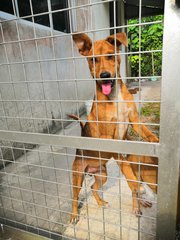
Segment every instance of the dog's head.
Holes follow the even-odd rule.
[[[119,46],[122,44],[126,46],[127,46],[128,42],[127,39],[126,34],[122,32],[123,33],[117,33],[116,35],[112,35],[103,40],[101,40],[95,41],[92,45],[92,42],[88,35],[84,34],[75,34],[73,35],[73,39],[77,46],[79,50],[80,54],[81,54],[87,57],[87,59],[89,66],[90,71],[93,78],[98,78],[97,83],[103,94],[108,95],[111,93],[113,88],[114,88],[116,76],[120,78],[120,56],[115,54],[119,52]]]

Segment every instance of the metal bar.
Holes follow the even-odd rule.
[[[22,187],[18,187],[11,185],[9,183],[7,184],[0,184],[0,186],[5,187],[11,189],[9,188],[16,190],[20,190],[20,188],[23,192],[27,193],[29,192],[53,198],[56,198],[68,201],[72,201],[72,197],[70,198],[65,197],[58,195],[51,195],[47,193],[37,191],[33,190],[29,190]],[[118,214],[120,210],[123,214],[131,215],[129,216],[134,216],[133,213],[130,213],[122,209],[118,209],[111,208],[112,211]],[[144,218],[154,220],[157,218],[145,215],[142,215],[141,218]],[[118,195],[119,197],[123,194],[119,193],[112,193],[110,194],[113,198],[114,197]],[[129,194],[125,194],[126,198],[131,197]],[[97,206],[96,203],[91,203],[92,206]],[[81,203],[85,202],[83,200],[79,200],[80,204]],[[157,202],[156,201],[152,201],[153,204],[157,204]],[[100,192],[104,190],[99,190]],[[124,180],[124,181],[126,180],[122,179],[120,180]],[[35,201],[32,202],[35,203]],[[63,211],[62,208],[61,211]],[[43,206],[45,207],[44,204]],[[124,194],[123,195],[124,197]]]
[[[9,140],[13,141],[31,143],[37,144],[60,145],[66,147],[95,150],[99,150],[107,152],[111,152],[124,153],[149,156],[156,156],[157,158],[159,151],[159,143],[134,142],[130,141],[114,140],[101,139],[76,137],[72,136],[54,135],[35,133],[29,133],[13,131],[6,131],[0,130],[0,138],[5,140]]]
[[[62,79],[52,80],[54,79],[50,80],[49,79],[43,80],[35,79],[35,81],[32,81],[28,80],[28,83],[40,83],[45,82],[43,83],[54,82],[73,82],[77,79],[70,78],[72,79]],[[151,75],[151,76],[134,77],[121,77],[122,80],[127,80],[148,79],[153,76]],[[78,78],[78,82],[83,81],[95,81],[94,79],[88,78],[84,79]],[[27,81],[13,81],[13,84],[20,84],[27,83]],[[10,81],[5,82],[1,81],[0,84],[12,84],[12,82]],[[159,76],[153,75],[154,77],[158,78],[162,78],[162,76]],[[98,78],[96,78],[96,80],[101,80]],[[110,77],[109,79],[111,79]]]
[[[87,100],[66,100],[68,99],[64,100],[52,100],[40,99],[24,100],[20,100],[14,99],[16,100],[12,100],[8,99],[10,100],[2,100],[2,102],[31,102],[29,101],[34,102],[70,102],[68,103],[77,102],[84,102]],[[150,101],[146,100],[148,101],[142,100],[144,101],[134,100],[135,101],[131,100],[116,100],[118,101],[114,100],[115,101],[111,100],[93,100],[96,104],[96,102],[99,103],[114,102],[119,103],[117,102],[121,103],[119,102],[127,103],[125,102],[131,103],[129,102],[139,103],[143,102],[144,103],[158,103],[161,101]]]
[[[2,161],[4,169],[0,172],[2,179],[1,188],[9,190],[9,195],[0,194],[4,203],[10,201],[12,206],[9,210],[7,204],[2,204],[1,209],[6,213],[11,212],[14,216],[15,224],[21,224],[21,220],[16,217],[20,215],[26,216],[26,224],[23,223],[27,231],[29,223],[28,218],[35,218],[35,224],[38,235],[45,225],[50,237],[54,230],[53,224],[62,225],[66,227],[69,225],[64,219],[64,214],[70,214],[70,210],[64,209],[62,205],[62,201],[72,201],[72,195],[62,195],[67,191],[61,190],[62,186],[69,190],[73,185],[70,175],[73,171],[78,174],[82,173],[79,169],[73,170],[69,165],[73,158],[80,155],[75,154],[74,148],[95,150],[99,152],[99,161],[108,160],[101,157],[101,151],[131,154],[159,157],[160,143],[151,143],[92,138],[86,138],[71,136],[65,136],[66,132],[65,126],[69,122],[74,122],[74,120],[66,119],[63,115],[63,104],[72,103],[76,104],[77,108],[77,113],[79,116],[79,106],[86,102],[78,96],[77,82],[86,81],[93,81],[95,86],[95,79],[79,79],[77,74],[71,79],[59,79],[58,68],[58,61],[72,60],[75,68],[75,61],[85,57],[75,55],[72,41],[73,29],[71,12],[76,9],[81,9],[91,13],[90,29],[86,29],[77,33],[89,33],[93,35],[98,31],[114,30],[115,36],[118,29],[124,30],[130,26],[136,26],[140,28],[147,25],[161,23],[163,21],[141,22],[141,13],[139,16],[140,22],[137,24],[117,26],[116,21],[116,8],[117,0],[96,1],[92,0],[78,2],[74,5],[70,5],[71,1],[67,0],[70,6],[52,11],[52,0],[47,0],[47,10],[42,13],[33,14],[33,1],[29,0],[31,11],[29,17],[32,18],[33,23],[28,24],[33,27],[34,35],[31,39],[20,39],[20,26],[28,16],[18,17],[8,20],[2,20],[1,25],[1,30],[4,22],[4,32],[6,23],[16,22],[18,38],[12,41],[8,39],[4,39],[0,46],[9,48],[8,44],[18,43],[21,55],[21,60],[17,59],[16,62],[5,61],[0,64],[0,67],[10,69],[18,64],[23,65],[24,75],[24,79],[20,82],[16,81],[12,78],[9,82],[0,82],[0,84],[10,84],[11,87],[17,84],[16,87],[21,87],[20,83],[25,83],[28,91],[24,101],[15,95],[8,98],[8,99],[1,97],[0,102],[2,106],[11,103],[18,105],[22,104],[31,104],[30,113],[30,118],[21,116],[20,112],[13,117],[4,111],[1,117],[2,120],[9,121],[13,119],[20,122],[27,121],[33,121],[34,128],[31,130],[36,132],[35,123],[44,120],[49,134],[26,132],[21,127],[19,131],[10,131],[0,130],[0,139],[4,140],[0,145],[0,151],[7,149],[12,151],[13,160],[13,164],[9,164],[12,160],[2,154]],[[154,233],[149,233],[141,228],[141,220],[138,218],[138,227],[128,226],[123,222],[123,214],[129,215],[126,217],[133,217],[132,213],[125,210],[121,204],[123,197],[131,198],[131,195],[122,191],[123,185],[120,183],[131,182],[142,184],[142,179],[133,180],[128,178],[124,179],[120,172],[118,176],[109,176],[109,178],[114,180],[119,181],[119,190],[112,192],[106,194],[112,197],[119,197],[119,207],[116,209],[111,206],[110,210],[116,213],[120,219],[112,225],[117,226],[121,239],[123,239],[123,228],[129,231],[132,230],[138,232],[138,240],[143,233],[154,238]],[[96,219],[87,208],[87,221],[88,225],[87,229],[82,229],[77,226],[71,226],[74,231],[74,239],[77,239],[78,230],[82,230],[87,233],[86,239],[93,239],[93,234],[98,235],[98,238],[104,239],[109,238],[115,240],[115,236],[107,236],[107,232],[110,221],[105,216],[106,211],[104,208],[101,213],[101,219]],[[93,16],[93,10],[95,6],[108,5],[108,3],[114,3],[114,26],[110,28],[106,25],[106,27],[96,28]],[[70,28],[71,34],[61,34],[53,30],[54,25],[53,20],[53,14],[62,13],[64,11],[69,11]],[[67,57],[63,55],[63,58],[56,58],[55,43],[57,37],[61,38],[66,36],[71,39],[72,54]],[[54,119],[62,125],[62,130],[60,134],[52,135],[49,126],[50,121],[54,121],[53,116],[48,116],[49,104],[55,105],[55,103],[59,106],[57,111],[61,115]],[[48,32],[49,36],[42,37],[38,35],[38,24],[35,24],[34,18],[38,16],[44,16],[47,14],[49,17],[50,27]],[[25,61],[23,57],[23,50],[20,43],[26,43],[31,40],[36,47],[36,52],[37,56],[36,60]],[[65,82],[75,82],[75,100],[62,99],[63,90],[60,85]],[[38,79],[28,80],[25,66],[29,63],[38,63],[40,75]],[[55,67],[55,78],[44,80],[41,63],[52,63]],[[30,83],[39,83],[42,87],[42,99],[33,100],[30,96]],[[41,53],[41,46],[37,40],[46,39],[51,41],[51,46],[49,50],[53,53],[48,59],[48,54],[42,58]],[[52,83],[57,83],[58,93],[55,99],[49,99],[45,87],[47,82]],[[45,105],[45,112],[37,118],[32,110],[33,104],[40,103]],[[102,222],[103,226],[103,230],[101,235],[91,227],[89,220]],[[141,46],[139,46],[139,51],[121,53],[126,57],[133,54],[141,55],[145,53],[150,54],[156,52],[163,52],[160,50],[141,51]],[[117,105],[121,102],[150,103],[160,103],[160,101],[145,101],[140,99],[135,101],[114,101]],[[89,202],[88,184],[85,179],[85,193],[86,203],[95,207],[94,203]],[[159,168],[154,164],[150,164],[130,161],[127,163],[131,164],[142,166]],[[26,143],[43,144],[47,146],[37,146],[31,150],[26,147]],[[16,159],[14,154],[16,150],[24,151],[24,157]],[[139,79],[139,86],[142,79],[150,77],[146,76],[144,78],[141,74],[137,77],[124,77],[121,79]],[[138,126],[145,125],[159,126],[159,124],[153,123],[142,123],[138,121]],[[92,159],[94,156],[85,156],[85,151],[81,156],[83,165],[83,159]],[[61,177],[63,172],[67,174],[67,181],[62,181]],[[108,123],[108,121],[99,121],[89,121],[97,124]],[[42,216],[38,213],[41,206],[46,214]],[[25,212],[26,204],[31,206],[33,210]],[[155,217],[151,217],[145,214],[142,218],[146,218],[150,220],[155,220]],[[14,141],[17,145],[8,146],[5,141],[12,142]],[[62,148],[62,152],[54,150],[54,145]],[[51,205],[47,200],[52,197],[55,205]],[[33,188],[36,181],[40,184],[40,188]],[[51,211],[58,215],[58,219],[52,217]],[[43,201],[37,201],[37,195],[41,195]],[[12,221],[8,214],[2,218]],[[108,101],[98,101],[95,95],[95,104]],[[137,0],[141,3],[139,7],[140,13],[142,9],[142,0]],[[102,172],[100,168],[100,173],[91,175],[100,177]],[[157,184],[153,183],[144,182],[145,184],[157,186]],[[102,195],[106,188],[97,191]],[[43,160],[44,155],[48,155],[47,162]],[[36,156],[32,159],[27,157],[31,154]],[[125,159],[119,162],[123,164],[128,162]],[[32,198],[23,198],[28,193]],[[28,188],[20,183],[27,182]],[[116,122],[114,123],[129,124],[128,122]],[[50,189],[47,191],[46,184],[50,185]],[[115,59],[120,53],[114,53]],[[21,168],[27,171],[21,174]],[[16,208],[16,204],[22,206],[22,208]],[[110,54],[104,54],[96,56],[107,56]],[[12,194],[16,190],[19,194]],[[116,69],[116,80],[118,74]],[[138,66],[141,68],[141,61]],[[46,222],[44,225],[39,222]],[[60,232],[56,235],[61,236]],[[53,192],[50,191],[52,186]],[[17,144],[22,143],[22,146]],[[84,122],[87,121],[79,119]]]
[[[22,177],[26,179],[32,180],[36,180],[40,181],[44,183],[48,183],[62,185],[72,187],[73,185],[74,184],[66,183],[58,183],[55,181],[45,180],[41,178],[33,177],[32,177],[29,175],[28,177],[23,175],[21,176],[17,175],[19,174],[4,173],[4,175],[20,177]],[[110,176],[109,178],[115,180],[127,181],[131,182],[140,183],[140,184],[145,183],[152,186],[157,186],[157,184],[155,184],[147,182],[142,182],[141,180],[137,180],[137,181],[129,179],[125,179],[121,177],[114,177]],[[55,168],[56,171],[57,170],[62,171],[60,172],[66,171],[64,172],[72,173],[72,171],[72,170],[63,169],[59,168],[60,169]],[[28,166],[38,167],[41,165],[29,164],[28,165]],[[114,196],[118,195],[121,196],[121,194],[120,193],[116,194],[118,193],[113,194],[111,193],[110,195]],[[102,176],[100,172],[99,174],[92,174],[92,176]],[[47,167],[43,166],[44,169],[54,169],[54,168]],[[78,173],[82,173],[84,172],[78,171],[73,171],[74,172]],[[14,162],[14,164],[18,165],[20,163],[18,162]],[[10,188],[12,187],[10,183],[8,183]],[[4,160],[3,159],[4,163],[8,161]],[[5,186],[5,184],[0,184],[0,185]],[[125,195],[130,196],[127,194],[123,194],[123,195],[127,196]],[[45,192],[42,194],[47,195]],[[33,191],[31,190],[27,190],[31,192]],[[99,192],[104,190],[98,190]],[[21,189],[20,185],[19,188],[20,189]],[[155,202],[154,200],[153,202]],[[71,198],[72,200],[72,197]],[[139,198],[140,200],[140,197]]]
[[[157,235],[159,240],[168,240],[175,239],[176,218],[177,208],[177,199],[178,188],[179,168],[180,144],[180,133],[179,129],[180,115],[180,100],[179,96],[180,90],[180,86],[178,77],[180,74],[179,62],[178,58],[180,53],[180,47],[178,43],[180,42],[180,10],[174,5],[174,1],[166,0],[165,3],[165,11],[163,49],[164,49],[163,54],[162,85],[162,93],[161,116],[160,139],[159,170],[158,184],[159,182],[158,196],[157,228]]]
[[[50,223],[60,224],[57,221],[53,220],[46,219],[41,217],[37,217],[42,220],[47,221]],[[95,232],[97,231],[93,229],[88,233],[93,233],[100,237],[106,237],[106,235],[103,235],[97,232]],[[146,234],[152,237],[156,235],[153,234],[145,231],[141,231],[141,232]],[[86,229],[80,226],[77,226],[76,229],[79,230],[87,231]],[[119,227],[121,227],[125,229],[129,229],[126,225],[122,225],[122,226]],[[135,227],[131,227],[132,230],[138,232],[138,231]],[[114,237],[110,238],[112,237],[108,236],[108,239],[117,240]],[[16,210],[13,212],[18,213],[24,213],[21,211],[16,211]],[[87,217],[92,220],[98,221],[99,220],[91,218]],[[120,226],[117,224],[113,224],[114,226],[118,227]],[[34,216],[30,214],[26,214],[28,215],[33,217]],[[6,207],[5,210],[8,210]],[[67,227],[67,224],[63,224],[66,225]],[[72,226],[71,226],[72,228],[74,227]],[[58,232],[57,234],[59,235]]]
[[[139,40],[139,55],[138,53],[139,61],[138,68],[139,70],[138,75],[141,79],[142,74],[141,76],[141,37],[142,29],[141,25],[142,19],[142,0],[137,1],[139,2],[139,22],[140,24],[138,28],[139,32],[138,36]],[[140,221],[141,221],[139,217],[138,219],[138,240],[140,240],[141,236],[141,234],[140,227],[141,229]],[[141,104],[139,101],[138,106],[138,123],[140,122],[141,110]],[[141,179],[140,170],[141,170],[140,161],[141,163],[139,156],[138,159],[138,164],[139,162],[138,169],[138,180]],[[139,91],[138,94],[138,99],[140,102],[142,98],[141,97],[141,91]],[[139,78],[138,82],[139,86],[139,89],[141,89],[141,82]],[[140,191],[140,183],[138,183],[138,188]],[[138,128],[140,132],[140,125],[138,125]],[[138,192],[138,198],[140,195],[139,190]],[[139,135],[139,139],[140,141],[140,137]],[[139,202],[138,204],[140,204]]]
[[[18,18],[18,17],[12,20],[18,19],[22,19],[26,18],[25,19],[30,17],[34,17],[41,16],[49,14],[61,12],[70,10],[71,9],[76,9],[86,7],[95,5],[99,5],[103,3],[101,1],[99,1],[97,2],[91,3],[78,5],[74,7],[73,6],[61,9],[55,10],[46,11],[36,14],[32,13],[31,15],[28,15],[21,17]],[[113,1],[115,0],[103,0],[104,2],[104,3],[108,3]]]
[[[55,61],[59,60],[58,61],[70,60],[75,59],[84,59],[84,57],[79,56],[77,57],[73,57],[57,58],[41,59],[29,61],[30,60],[26,61],[21,61],[9,63],[1,63],[0,66],[13,65],[25,63],[27,64],[28,63],[39,63],[44,62]],[[142,54],[144,53],[161,52],[163,51],[161,50],[146,50],[148,51],[144,51],[138,52],[140,51],[132,52],[125,52],[120,54],[123,55],[130,55],[134,54],[136,55],[140,53]],[[96,55],[96,57],[101,56],[106,56],[109,54],[104,54],[100,55]],[[115,54],[111,54],[111,56],[115,56]],[[117,55],[119,55],[118,53]],[[92,57],[91,55],[90,57]]]
[[[72,34],[87,33],[91,33],[95,32],[99,31],[98,32],[107,30],[120,29],[127,28],[133,26],[139,26],[140,24],[138,23],[136,24],[123,25],[114,27],[115,26],[111,27],[108,27],[92,29],[83,31],[79,31],[75,33]],[[28,16],[24,17],[18,18],[17,17],[6,20],[7,19],[3,19],[3,22],[8,22],[17,20],[21,20],[20,21],[27,18]],[[163,21],[159,20],[157,21],[149,22],[145,22],[141,23],[142,26],[146,25],[150,25],[154,24],[163,23]],[[53,36],[48,36],[48,37],[49,38],[54,37],[52,38],[57,37],[63,37],[68,35],[66,33],[62,33],[60,34],[56,34]],[[39,14],[35,15],[32,16],[31,14],[29,17],[37,16],[41,16],[43,14]],[[38,37],[36,40],[43,39],[43,38],[47,38],[47,37]],[[18,41],[8,41],[5,43],[9,43],[16,42]],[[27,39],[28,42],[29,41],[33,39]],[[22,41],[26,41],[26,40],[20,40]],[[54,13],[55,13],[55,11],[51,12]],[[58,12],[57,10],[56,12]]]
[[[4,115],[6,116],[0,116],[0,118],[5,119],[18,119],[35,120],[44,120],[46,119],[48,121],[52,121],[55,119],[48,117],[49,118],[44,118],[36,117],[38,118],[18,117],[14,117],[16,116],[11,117]],[[68,119],[56,118],[56,121],[59,122],[66,122],[70,124],[70,123],[75,122],[73,123],[78,122],[78,124],[81,120],[81,122],[85,122],[87,121],[82,119],[78,120]],[[125,122],[113,121],[115,122],[111,121],[95,121],[91,120],[93,121],[89,121],[87,122],[96,123],[107,123],[105,124],[109,123],[114,124],[112,123],[117,124],[124,124],[128,125],[132,123],[130,122]],[[146,123],[137,123],[139,122],[135,123],[135,122],[133,123],[138,125],[153,126],[160,126],[160,124],[148,122]]]
[[[54,167],[44,166],[43,167],[43,168],[53,170],[53,169],[56,170],[64,171],[68,172],[72,172],[72,170],[66,169],[65,169],[58,167],[59,168],[52,166]],[[26,166],[32,166],[37,167],[40,165],[36,164],[28,163],[27,161],[23,163],[17,160],[13,162],[15,163],[13,164],[20,164]],[[79,156],[80,158],[80,155],[72,155],[68,154],[54,153],[53,151],[53,155],[68,156],[74,156],[72,157]],[[158,168],[158,166],[153,164],[141,163],[140,164],[142,166],[149,166]],[[3,159],[3,162],[6,163],[12,163],[12,161],[11,160]],[[138,165],[139,163],[134,162],[130,161],[128,161],[128,163],[129,163],[133,165]],[[44,153],[49,153],[45,151],[32,150],[35,152]],[[88,159],[93,159],[93,157],[85,156],[83,157],[86,157]],[[126,160],[122,160],[119,162],[125,163],[127,162]],[[23,149],[13,147],[13,149],[20,150],[21,150]],[[109,178],[116,179],[120,179],[118,178],[109,176]],[[107,160],[107,161],[110,159],[102,158],[102,160]],[[156,184],[152,184],[150,185],[157,186],[157,184]],[[143,182],[141,181],[139,180],[139,182]],[[3,147],[5,147],[4,145]],[[99,173],[98,175],[100,175]]]
[[[11,19],[3,19],[3,22],[8,22],[16,20],[21,20],[25,19],[25,20],[29,17],[35,17],[49,14],[50,13],[56,13],[60,12],[67,11],[70,9],[76,9],[80,8],[85,7],[85,6],[81,5],[77,7],[72,7],[68,9],[62,9],[56,10],[49,12],[45,12],[38,14],[23,16],[19,17],[15,16],[16,17],[12,16],[11,15]],[[138,26],[139,24],[138,22],[137,24],[121,25],[114,27],[116,26],[111,27],[101,28],[92,29],[92,27],[89,31],[89,29],[84,31],[79,32],[79,33],[92,32],[99,31],[108,30],[116,28],[122,28],[132,26]],[[142,23],[142,25],[146,25],[159,23],[163,23],[163,21],[162,20],[158,20],[156,21],[146,22]],[[90,6],[86,6],[89,7],[92,7],[92,4],[88,5]],[[97,5],[97,3],[93,4],[96,5]],[[104,2],[105,4],[105,0],[103,0]],[[111,0],[111,2],[113,1],[115,0]]]

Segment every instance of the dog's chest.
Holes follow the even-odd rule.
[[[127,104],[123,99],[121,93],[121,91],[118,95],[118,99],[117,116],[117,120],[119,123],[117,127],[117,138],[122,139],[123,139],[123,138],[126,133],[128,128],[129,118],[129,113],[130,109],[129,109]]]
[[[123,99],[121,95],[121,93],[119,93],[118,96],[118,101],[116,100],[112,103],[108,103],[101,105],[99,105],[98,110],[98,120],[104,123],[99,124],[99,130],[101,134],[101,135],[105,135],[112,136],[112,138],[121,139],[123,139],[127,131],[129,120],[129,113],[130,109],[128,108],[127,104]]]

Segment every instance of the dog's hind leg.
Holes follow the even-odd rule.
[[[94,175],[95,179],[95,181],[93,185],[91,186],[92,192],[95,198],[98,205],[100,206],[104,206],[108,204],[109,203],[100,198],[99,194],[98,193],[99,188],[101,188],[103,184],[104,185],[106,183],[107,179],[107,175],[106,166],[102,171],[98,172],[98,175]]]
[[[73,191],[72,209],[72,212],[70,222],[75,224],[77,223],[79,219],[78,214],[78,200],[80,191],[82,187],[82,185],[84,178],[84,173],[86,166],[81,158],[76,158],[73,163],[72,170],[72,181],[73,187],[72,185]]]
[[[133,162],[136,164],[131,163],[134,172],[136,176],[140,175],[140,176],[143,182],[144,182],[152,189],[154,193],[157,193],[157,185],[158,167],[158,159],[154,157],[144,156],[129,155],[128,157],[128,161]],[[139,165],[140,163],[140,167]],[[140,171],[140,174],[139,173]]]

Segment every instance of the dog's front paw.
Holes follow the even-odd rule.
[[[148,201],[150,200],[145,199],[146,190],[142,184],[139,189],[139,196],[140,194],[138,201],[140,205],[146,208],[151,208],[152,206],[152,202]]]
[[[79,220],[79,215],[75,213],[72,213],[70,219],[70,223],[73,224],[77,224]]]
[[[142,212],[140,208],[138,207],[134,208],[133,209],[133,214],[137,215],[135,216],[137,217],[142,215]]]
[[[108,202],[101,199],[98,201],[98,205],[101,207],[109,206],[109,203]]]
[[[148,137],[147,136],[147,141],[150,142],[159,142],[159,140],[154,134],[152,135]]]
[[[139,202],[143,207],[147,208],[151,208],[152,206],[152,202],[148,201],[144,199],[140,199],[142,200],[139,200]]]

